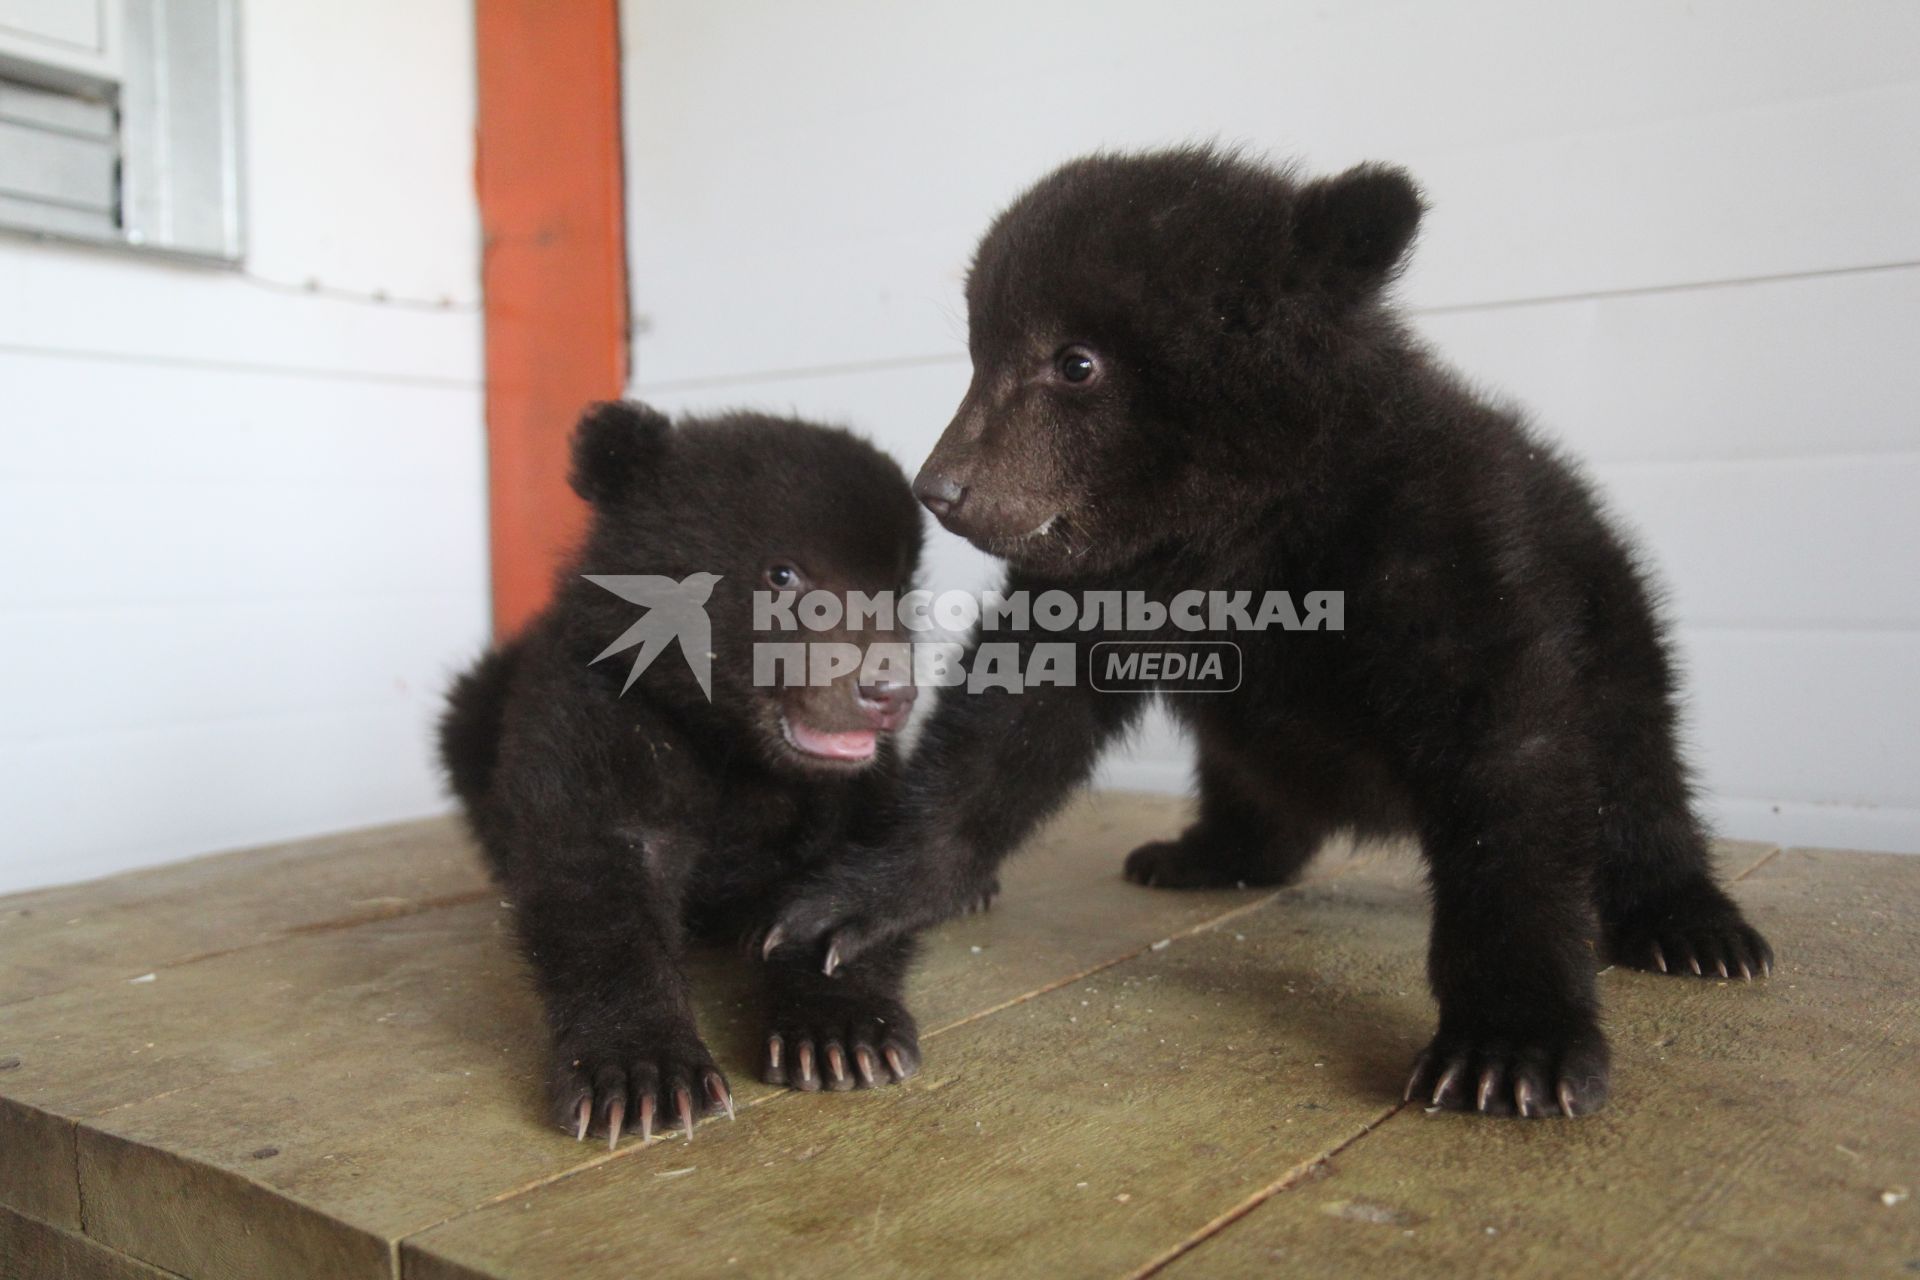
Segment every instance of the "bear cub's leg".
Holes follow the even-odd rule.
[[[1593,637],[1601,653],[1610,659],[1589,688],[1598,749],[1607,764],[1600,777],[1601,850],[1595,884],[1607,958],[1615,963],[1667,974],[1749,980],[1772,973],[1773,951],[1715,881],[1706,833],[1696,814],[1677,745],[1671,661],[1656,619],[1644,601],[1634,612],[1611,614],[1611,625]]]
[[[1406,1090],[1407,1099],[1446,1109],[1521,1116],[1585,1115],[1601,1108],[1609,1091],[1610,1054],[1599,1024],[1596,980],[1599,922],[1593,887],[1603,848],[1587,745],[1575,737],[1551,738],[1533,729],[1529,718],[1523,725],[1481,724],[1436,741],[1410,774],[1423,852],[1430,871],[1432,918],[1427,970],[1440,1012],[1438,1032],[1416,1062]]]
[[[733,1109],[730,1088],[697,1031],[681,958],[682,928],[674,895],[639,892],[627,900],[577,884],[529,886],[518,903],[520,923],[554,1036],[548,1086],[557,1123],[579,1137],[604,1131],[611,1147],[625,1131],[650,1139],[656,1129],[679,1128],[691,1139],[696,1117]]]
[[[1137,847],[1125,858],[1124,875],[1131,882],[1157,888],[1210,888],[1283,885],[1296,879],[1330,830],[1304,803],[1292,804],[1280,778],[1267,778],[1266,794],[1257,798],[1242,777],[1245,768],[1218,742],[1203,738],[1200,751],[1198,819],[1175,840],[1150,842]]]
[[[1587,1114],[1603,1106],[1609,1087],[1610,1052],[1597,1020],[1592,914],[1580,857],[1571,850],[1440,846],[1429,840],[1434,910],[1429,952],[1429,979],[1440,1006],[1440,1028],[1415,1063],[1405,1097],[1443,1109],[1526,1116]]]
[[[763,1052],[761,1076],[767,1082],[809,1092],[850,1090],[900,1082],[916,1073],[921,1063],[917,1027],[903,1000],[904,979],[914,953],[912,939],[899,939],[873,949],[828,977],[813,954],[792,948],[775,954],[768,964],[769,1030]]]
[[[1621,797],[1609,806],[1609,835],[1596,882],[1605,945],[1609,960],[1639,969],[1676,975],[1747,980],[1772,974],[1773,949],[1713,879],[1706,840],[1683,801],[1663,804],[1655,798]]]

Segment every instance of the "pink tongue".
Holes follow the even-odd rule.
[[[863,760],[871,757],[876,751],[876,733],[870,730],[839,732],[827,732],[814,729],[796,720],[789,720],[788,725],[789,734],[796,745],[808,753],[829,758],[847,760]]]

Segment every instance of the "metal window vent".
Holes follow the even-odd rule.
[[[237,24],[235,0],[0,0],[0,227],[77,240],[119,244],[220,261],[236,261],[242,250],[238,161]]]

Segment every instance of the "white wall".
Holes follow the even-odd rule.
[[[1899,0],[1817,5],[1781,0],[1626,0],[1608,5],[1216,2],[1212,3],[682,4],[626,0],[627,124],[638,393],[672,409],[751,403],[856,423],[917,466],[967,382],[959,281],[975,238],[999,205],[1053,164],[1087,149],[1219,137],[1332,170],[1369,157],[1408,164],[1434,205],[1402,294],[1430,338],[1473,378],[1514,395],[1583,457],[1663,568],[1692,680],[1692,731],[1715,818],[1729,835],[1920,850],[1920,573],[1920,358],[1920,8]],[[1120,784],[1183,786],[1187,751],[1162,729],[1108,772]],[[959,586],[985,574],[982,560],[942,532],[935,578]]]
[[[472,181],[473,49],[467,0],[258,0],[242,12],[248,256],[242,273],[174,265],[131,254],[0,237],[0,810],[0,892],[221,848],[411,816],[443,808],[427,730],[451,666],[476,651],[488,630],[477,218]]]

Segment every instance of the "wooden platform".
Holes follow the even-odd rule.
[[[0,1277],[223,1277],[227,1278],[1030,1275],[1607,1276],[1920,1274],[1920,858],[1722,845],[1727,876],[1782,958],[1774,981],[1749,985],[1610,972],[1602,978],[1617,1059],[1614,1106],[1590,1120],[1519,1123],[1432,1114],[1398,1103],[1403,1074],[1434,1018],[1421,976],[1426,912],[1414,862],[1396,851],[1324,855],[1307,883],[1282,892],[1172,893],[1123,884],[1118,860],[1135,841],[1179,828],[1178,803],[1112,794],[1080,803],[1013,867],[998,908],[937,932],[915,985],[927,1070],[907,1086],[870,1093],[801,1096],[755,1084],[749,1066],[757,1019],[740,959],[704,957],[702,1022],[743,1102],[738,1122],[706,1122],[690,1143],[579,1145],[538,1120],[539,1019],[505,937],[505,914],[452,822],[420,823],[230,856],[0,901]]]

